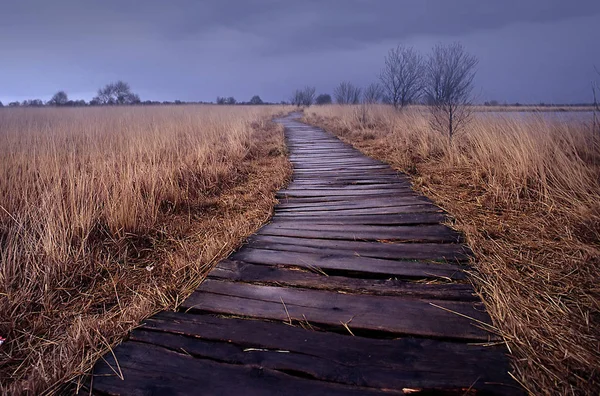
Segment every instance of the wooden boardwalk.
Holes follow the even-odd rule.
[[[315,395],[396,394],[522,394],[508,374],[509,368],[505,347],[485,327],[491,320],[462,272],[470,254],[455,231],[441,224],[445,214],[428,200],[412,191],[409,180],[384,164],[367,157],[324,131],[287,118],[280,120],[284,125],[294,171],[293,183],[279,194],[280,200],[271,223],[259,230],[244,247],[216,266],[205,282],[183,303],[178,312],[161,312],[148,320],[94,367],[93,390],[99,394]]]

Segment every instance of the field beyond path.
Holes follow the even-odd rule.
[[[490,319],[463,272],[470,255],[459,234],[442,224],[445,218],[441,210],[411,189],[409,180],[382,163],[369,158],[320,129],[286,118],[282,120],[294,169],[293,183],[279,193],[280,203],[271,222],[249,239],[246,245],[214,268],[205,282],[174,312],[162,312],[145,321],[129,338],[98,362],[94,369],[93,390],[102,394],[381,394],[444,390],[458,394],[484,390],[490,394],[521,394],[508,373],[507,350],[490,325]]]

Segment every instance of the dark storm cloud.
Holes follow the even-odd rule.
[[[32,0],[12,1],[0,0],[0,98],[32,95],[45,96],[62,87],[88,96],[102,83],[115,78],[127,78],[144,96],[164,96],[168,99],[212,99],[217,94],[249,95],[258,91],[274,100],[283,98],[294,85],[307,83],[320,84],[320,89],[329,89],[341,78],[353,78],[361,84],[373,80],[386,49],[398,43],[414,45],[425,51],[435,42],[459,40],[466,42],[487,68],[488,76],[497,76],[503,71],[495,67],[518,50],[525,52],[516,61],[522,69],[537,67],[537,60],[529,51],[537,47],[536,42],[526,41],[539,30],[551,37],[554,28],[563,30],[554,39],[576,58],[570,63],[591,63],[598,60],[597,49],[585,49],[592,40],[582,36],[590,22],[600,14],[600,1],[530,1],[432,0],[408,1],[396,0],[224,1],[160,0],[130,1]],[[506,82],[486,79],[479,81],[487,91],[507,96],[501,86]],[[563,63],[548,71],[546,78],[553,79],[569,65]],[[353,65],[339,73],[340,59]],[[548,46],[543,37],[536,37],[541,47]],[[582,46],[576,53],[570,43]],[[522,36],[524,45],[514,45]],[[586,21],[582,28],[577,21]]]
[[[34,2],[25,0],[21,2],[12,1],[2,5],[0,24],[5,31],[10,29],[22,36],[66,37],[74,35],[109,34],[116,24],[119,34],[128,29],[145,35],[161,37],[173,41],[201,37],[219,29],[228,29],[259,36],[265,40],[264,50],[275,52],[296,51],[300,48],[325,49],[367,44],[391,39],[398,40],[416,35],[459,36],[479,30],[495,29],[521,22],[545,23],[600,13],[600,1],[581,1],[575,2],[560,0],[529,1],[519,0],[488,1],[474,0],[453,1],[443,0],[402,1],[398,0],[338,0],[322,1],[314,0],[294,2],[277,0],[239,1],[146,0],[142,2],[120,1],[87,2],[73,0],[41,1]]]
[[[552,0],[543,2],[516,0],[490,1],[473,0],[461,1],[435,0],[412,2],[394,0],[384,1],[341,0],[324,2],[320,1],[299,2],[292,6],[271,8],[272,2],[263,2],[256,8],[263,11],[249,14],[242,13],[238,19],[227,19],[231,27],[250,33],[257,33],[270,40],[265,51],[276,53],[303,50],[315,51],[320,50],[351,48],[389,40],[401,41],[416,35],[424,35],[445,37],[466,35],[478,30],[492,30],[518,23],[538,23],[551,22],[600,13],[600,1],[581,2],[576,6],[569,2]],[[227,9],[219,9],[219,16],[227,15]]]

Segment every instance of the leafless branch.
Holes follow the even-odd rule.
[[[450,141],[456,132],[460,131],[468,122],[472,115],[471,108],[473,81],[478,61],[475,57],[467,53],[461,43],[454,43],[446,46],[441,44],[435,46],[426,64],[424,91],[431,114],[431,128],[447,134]]]
[[[304,89],[294,91],[290,100],[293,105],[299,106],[310,106],[314,103],[316,90],[315,87],[306,86]]]
[[[372,83],[363,91],[363,103],[368,104],[374,104],[380,102],[383,96],[383,91],[381,85],[377,83]]]
[[[396,108],[402,108],[407,105],[415,102],[420,97],[423,85],[422,71],[424,62],[422,56],[412,47],[397,46],[389,51],[385,59],[385,65],[380,74],[379,79],[386,98]]]
[[[341,104],[356,104],[360,103],[361,89],[357,87],[351,83],[346,81],[339,84],[334,90],[334,96],[336,103]]]

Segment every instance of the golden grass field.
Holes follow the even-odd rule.
[[[475,254],[473,277],[476,288],[481,294],[499,332],[503,335],[512,354],[516,377],[532,394],[594,394],[600,386],[600,285],[600,139],[591,135],[589,123],[552,120],[536,115],[524,116],[475,114],[473,121],[449,143],[447,137],[432,131],[423,108],[396,112],[386,107],[342,106],[325,106],[306,109],[305,120],[331,131],[369,155],[383,160],[412,176],[414,187],[431,198],[454,217],[453,227],[463,232]]]
[[[213,263],[226,256],[268,219],[275,201],[274,194],[291,175],[281,127],[268,120],[292,108],[270,106],[163,106],[159,107],[0,109],[0,335],[8,340],[0,349],[0,393],[33,394],[56,391],[60,385],[73,380],[75,384],[97,359],[144,318],[160,310],[176,307],[199,283]],[[304,118],[333,132],[371,156],[379,158],[412,176],[414,186],[449,212],[455,219],[451,226],[463,232],[476,255],[472,277],[512,354],[516,378],[534,394],[592,394],[600,385],[600,352],[598,348],[600,326],[600,146],[583,122],[524,116],[478,114],[450,146],[446,137],[431,131],[423,107],[398,112],[386,106],[325,106],[307,108]]]
[[[473,106],[475,111],[484,112],[538,112],[536,113],[545,112],[594,112],[594,105],[580,106],[572,106],[550,105],[522,105],[518,106],[514,105],[499,105],[497,106]]]
[[[1,109],[0,117],[0,335],[8,340],[0,349],[0,393],[31,394],[54,391],[63,383],[77,378],[91,367],[94,360],[144,318],[159,310],[176,306],[198,285],[212,263],[227,255],[269,218],[275,200],[274,195],[290,175],[282,129],[270,121],[273,115],[287,112],[286,108],[271,106],[181,106],[177,107],[127,107],[68,109]]]

